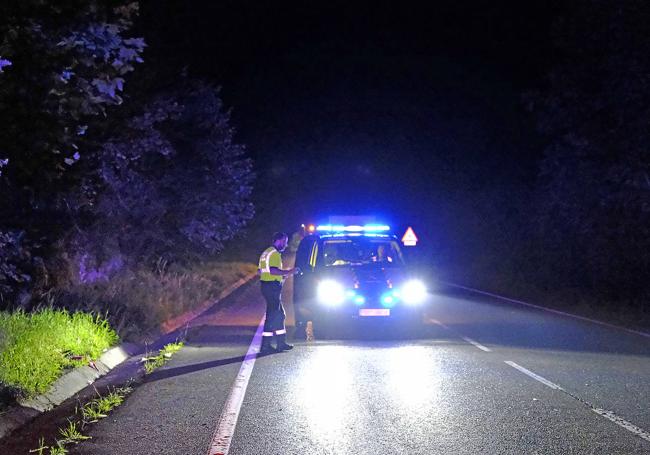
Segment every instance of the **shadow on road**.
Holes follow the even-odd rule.
[[[246,360],[252,359],[257,357],[256,353],[255,355],[246,355],[233,357],[205,362],[187,365],[179,367],[159,370],[155,371],[148,376],[147,377],[145,382],[149,383],[168,378],[187,374],[211,368],[218,367],[235,363],[240,363]]]

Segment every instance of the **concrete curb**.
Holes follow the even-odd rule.
[[[75,369],[65,374],[54,382],[50,389],[45,393],[37,396],[31,399],[23,400],[18,399],[19,404],[24,407],[32,408],[40,412],[49,411],[73,395],[80,391],[100,377],[104,375],[130,357],[142,352],[141,346],[130,343],[125,343],[108,350],[98,360],[93,363],[94,367],[90,366],[83,366]]]
[[[30,399],[18,399],[18,405],[12,407],[6,412],[0,415],[0,440],[18,428],[28,423],[42,413],[51,410],[95,382],[95,381],[123,363],[131,357],[145,352],[145,345],[126,342],[108,350],[96,361],[90,365],[74,369],[57,379],[47,392]],[[162,335],[159,339],[181,327],[221,301],[240,287],[252,280],[257,274],[252,274],[239,280],[222,291],[216,299],[204,302],[201,306],[168,321],[161,326]]]
[[[619,330],[644,337],[650,338],[650,333],[621,326],[590,318],[538,305],[511,298],[469,287],[449,282],[440,281],[441,284],[462,289],[479,294],[484,295],[508,302],[517,304],[556,314],[581,320]]]

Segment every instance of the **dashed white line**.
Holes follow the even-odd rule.
[[[475,341],[468,337],[462,336],[462,339],[480,349],[486,352],[491,352],[491,350],[490,349]]]
[[[560,386],[550,381],[523,367],[512,361],[505,361],[505,363],[509,365],[532,378],[553,389],[558,390],[564,390]]]
[[[618,416],[612,412],[597,408],[591,408],[594,412],[609,420],[642,438],[650,442],[650,433],[636,426],[622,418]]]
[[[208,450],[207,455],[227,455],[229,451],[230,446],[234,433],[242,403],[261,343],[261,336],[263,328],[264,319],[262,319],[253,338],[235,381],[229,396],[225,404],[221,415],[219,419]]]
[[[512,361],[505,361],[505,363],[534,379],[555,390],[559,390],[572,398],[589,407],[594,412],[645,440],[650,441],[650,433],[626,420],[612,412],[596,407],[587,401],[569,392],[558,385],[527,369]]]
[[[465,341],[486,352],[490,352],[492,350],[483,345],[468,337],[462,335],[453,329],[449,327],[443,323],[435,319],[431,318],[429,320],[434,323],[452,332],[463,339]]]

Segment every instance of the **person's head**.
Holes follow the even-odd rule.
[[[281,232],[278,232],[274,233],[272,241],[273,241],[273,245],[278,251],[282,252],[286,248],[288,241],[288,235],[285,233]]]

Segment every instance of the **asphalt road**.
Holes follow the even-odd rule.
[[[256,358],[229,446],[232,454],[650,454],[650,338],[467,293],[447,292],[432,295],[424,326],[409,337],[391,336],[390,328],[352,327],[342,333],[344,338],[297,343],[294,351]],[[263,303],[256,285],[249,285],[231,297],[226,308],[206,312],[189,329],[187,347],[134,391],[125,404],[90,430],[91,440],[72,448],[72,454],[154,454],[206,455],[219,419],[263,313]]]

